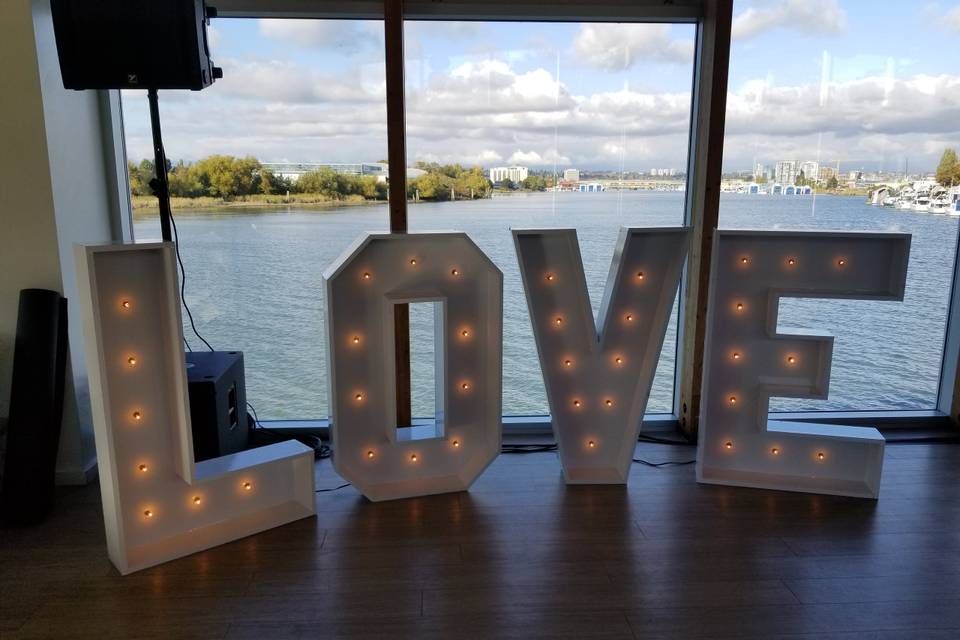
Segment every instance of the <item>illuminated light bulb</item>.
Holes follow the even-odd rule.
[[[624,317],[627,322],[631,322],[634,320],[634,316],[632,314],[628,314]]]
[[[573,402],[573,406],[579,408],[582,404],[582,403],[579,399],[575,399]]]
[[[253,486],[251,482],[247,481],[245,481],[241,485],[244,490],[248,491],[252,490]]]
[[[837,261],[838,266],[842,267],[846,265],[846,260],[842,258]]]
[[[132,303],[128,300],[123,300],[121,303],[121,307],[126,310],[127,310],[131,309],[132,305]]]
[[[465,329],[461,331],[461,336],[465,338],[469,337],[471,335],[470,334],[469,330]]]
[[[743,311],[745,307],[743,303],[737,303],[735,307],[737,311]]]
[[[368,450],[366,453],[366,457],[369,459],[371,459],[375,457],[375,452],[372,450]]]
[[[614,360],[615,364],[619,365],[623,364],[624,361],[623,358],[618,356]]]
[[[460,441],[458,440],[453,440],[452,442],[452,446],[456,448],[459,448],[460,446]]]
[[[154,512],[150,509],[146,509],[143,513],[144,513],[144,516],[148,518],[152,518],[154,516]]]
[[[732,441],[728,441],[724,443],[724,448],[728,450],[732,450],[733,446],[733,445]]]
[[[148,466],[145,464],[141,464],[137,467],[140,472],[144,472],[144,473],[148,471]]]
[[[565,359],[563,364],[567,367],[571,367],[573,365],[573,361],[569,359]]]
[[[741,264],[745,265],[749,263],[749,259],[745,256],[740,259]]]
[[[774,447],[771,449],[771,453],[776,456],[780,454],[780,450],[778,447]]]
[[[817,459],[821,461],[823,461],[825,458],[826,457],[824,453],[822,452],[818,452],[817,455]]]
[[[363,394],[361,393],[356,393],[355,396],[355,400],[358,401],[358,402],[363,400],[364,398]]]
[[[791,365],[796,363],[797,359],[793,356],[789,356],[786,358],[786,362]]]
[[[142,413],[139,411],[133,411],[131,415],[132,419],[136,421],[138,421],[142,420]]]
[[[612,407],[613,405],[614,404],[612,399],[606,399],[604,402],[607,407]]]
[[[737,352],[735,352],[732,354],[732,358],[735,360],[737,360],[741,359],[741,354]]]
[[[370,280],[372,276],[371,275],[369,272],[365,272],[362,274],[362,278],[365,280]]]
[[[556,317],[554,321],[557,326],[561,326],[563,323],[563,318],[558,316],[559,317]]]
[[[796,259],[794,258],[790,258],[787,260],[787,264],[790,266],[795,266],[796,262]]]
[[[352,339],[353,344],[359,344],[361,340],[360,340],[359,336],[354,336]]]
[[[589,442],[588,440],[587,446],[590,448],[595,448],[596,446],[596,445],[595,441],[591,440]]]
[[[197,505],[201,504],[202,500],[200,496],[195,496],[192,498],[192,502],[196,505]]]
[[[408,263],[412,266],[416,266],[417,265],[417,261],[415,258],[411,258]]]
[[[456,277],[460,275],[460,273],[459,269],[455,268],[454,267],[451,271],[451,275]]]
[[[410,461],[415,463],[416,462],[418,461],[418,457],[416,453],[410,455]]]
[[[137,365],[137,361],[136,357],[132,356],[127,357],[127,362],[128,366],[133,367]]]
[[[730,405],[734,405],[737,403],[737,399],[736,396],[731,395],[730,397],[729,395],[728,401]]]
[[[461,385],[461,389],[465,391],[470,389],[470,387],[469,383],[465,382],[464,381]]]
[[[546,275],[546,280],[551,282],[555,280],[555,276],[553,273],[549,273],[547,274]]]
[[[642,272],[638,272],[636,276],[638,280],[644,280],[645,276],[643,272],[641,271]]]

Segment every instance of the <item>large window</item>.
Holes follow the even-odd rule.
[[[387,154],[383,25],[380,21],[282,20],[225,19],[216,21],[209,29],[216,63],[224,68],[224,78],[202,92],[159,92],[166,153],[174,165],[171,175],[174,211],[186,277],[186,300],[200,333],[217,349],[244,351],[247,395],[261,418],[325,418],[328,414],[323,270],[362,232],[389,230],[379,162]],[[156,200],[145,193],[153,158],[145,93],[123,92],[124,120],[134,199],[135,236],[139,242],[160,240]],[[192,332],[185,312],[185,336],[193,350],[206,348]]]
[[[630,24],[407,21],[405,42],[410,231],[456,229],[466,231],[504,272],[504,412],[515,415],[547,414],[548,409],[510,230],[514,227],[574,227],[578,232],[590,294],[596,312],[620,226],[683,225],[691,107],[695,27],[691,24]],[[386,125],[383,24],[379,21],[223,19],[211,26],[212,47],[226,77],[202,93],[160,93],[167,153],[173,162],[174,209],[186,273],[186,300],[200,333],[215,347],[245,352],[248,395],[262,418],[323,418],[328,412],[322,272],[361,232],[389,229],[385,192]],[[411,310],[412,404],[414,417],[433,415],[433,315]],[[145,194],[152,154],[145,97],[124,94],[127,147],[135,193]],[[647,409],[652,412],[672,412],[677,329],[675,309]],[[159,230],[153,198],[134,197],[137,241],[158,240]],[[203,348],[186,323],[185,334],[192,348]]]
[[[929,4],[832,0],[815,3],[735,1],[734,8],[720,223],[725,228],[820,229],[901,231],[913,234],[905,302],[787,300],[782,303],[780,325],[822,329],[836,336],[829,401],[774,399],[771,410],[854,410],[931,409],[936,407],[958,229],[957,205],[960,168],[937,172],[942,158],[960,146],[958,53],[956,43],[960,6],[956,3]]]
[[[576,228],[595,314],[598,309],[620,226],[674,226],[683,224],[695,28],[689,24],[512,23],[408,21],[405,29],[407,142],[408,162],[417,176],[409,215],[411,230],[454,228],[465,230],[504,272],[504,412],[509,415],[547,414],[548,408],[510,229],[529,227]],[[677,329],[674,311],[648,406],[649,412],[672,412]],[[414,398],[430,389],[414,381]],[[471,167],[479,167],[479,180],[471,174]],[[471,188],[472,179],[483,187]]]

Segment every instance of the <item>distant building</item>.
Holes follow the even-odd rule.
[[[832,178],[837,179],[839,178],[837,169],[833,167],[828,166],[824,166],[819,168],[818,175],[818,181],[823,182],[827,182]]]
[[[774,177],[775,182],[782,185],[793,185],[795,182],[798,175],[797,170],[797,163],[794,161],[779,161],[776,165]]]
[[[507,167],[494,167],[489,170],[490,180],[494,183],[499,183],[506,179],[510,180],[514,183],[520,183],[528,177],[529,171],[527,167],[521,166],[511,166]]]
[[[677,170],[673,168],[653,168],[650,172],[650,176],[668,177],[672,177],[677,175]]]
[[[574,168],[570,168],[565,170],[563,174],[563,180],[571,182],[576,182],[580,180],[580,174],[579,170]]]
[[[603,184],[596,182],[590,183],[583,183],[579,184],[577,190],[580,192],[601,192],[606,190]]]
[[[765,179],[769,180],[771,178],[770,171],[769,167],[761,163],[757,163],[754,168],[753,175],[754,179],[758,180],[761,179]]]
[[[818,162],[814,161],[805,161],[800,166],[800,170],[803,174],[805,179],[810,180],[818,180],[820,167]]]

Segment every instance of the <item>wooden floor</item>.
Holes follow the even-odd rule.
[[[318,516],[121,579],[107,561],[97,486],[63,491],[53,520],[38,529],[3,531],[0,555],[0,638],[18,638],[397,638],[872,638],[960,638],[960,445],[900,445],[888,447],[881,500],[873,501],[696,485],[692,466],[651,468],[635,464],[629,486],[564,486],[555,453],[501,456],[467,493],[376,504],[365,501],[352,487],[317,495]],[[692,457],[692,448],[642,444],[637,453],[652,461]],[[317,464],[318,489],[340,484],[327,460]]]

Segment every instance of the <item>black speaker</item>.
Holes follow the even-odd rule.
[[[50,0],[61,71],[65,88],[78,90],[139,88],[200,90],[211,84],[223,74],[211,61],[207,43],[206,19],[215,15],[215,9],[207,10],[204,0]]]
[[[40,289],[25,289],[20,292],[20,298],[14,355],[9,416],[0,508],[4,524],[33,524],[43,521],[53,505],[55,472],[63,410],[66,361],[67,357],[67,302],[58,292]]]
[[[190,352],[186,354],[188,386],[195,461],[200,461],[247,449],[249,439],[249,426],[247,421],[243,357],[242,351],[228,352]]]

